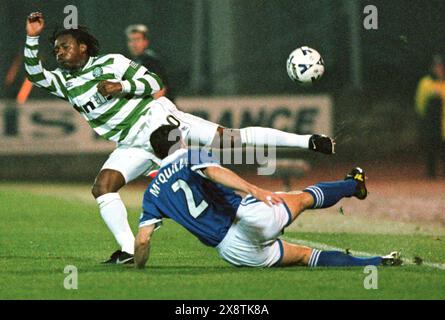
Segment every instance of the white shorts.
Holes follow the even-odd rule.
[[[175,104],[165,97],[161,97],[156,100],[162,107],[162,108],[153,109],[153,113],[151,118],[154,123],[149,127],[156,129],[162,124],[167,124],[166,118],[171,115],[180,121],[180,127],[184,140],[193,142],[197,146],[198,143],[204,146],[210,146],[214,138],[219,126],[218,124],[212,122],[182,111],[178,110]]]
[[[278,237],[283,233],[283,229],[291,223],[291,213],[285,203],[269,207],[264,203],[255,199],[251,196],[246,196],[238,209],[236,218],[223,240],[218,244],[217,249],[221,257],[228,262],[236,266],[265,267],[270,267],[278,265],[281,261],[283,253],[283,247],[281,241]]]
[[[181,133],[184,140],[190,141],[198,147],[198,143],[202,145],[210,145],[215,135],[219,125],[187,113],[178,110],[174,104],[167,98],[162,97],[151,102],[149,111],[143,119],[137,134],[119,143],[117,147],[110,155],[100,170],[109,169],[118,171],[124,176],[126,183],[131,181],[142,175],[148,175],[149,172],[159,167],[160,159],[154,156],[152,147],[149,141],[151,133],[162,125],[171,123],[175,119],[179,120]]]
[[[124,147],[122,146],[115,149],[110,155],[100,170],[109,169],[120,172],[123,176],[126,183],[128,183],[133,180],[142,175],[147,176],[151,171],[159,168],[159,160],[151,153],[141,148],[131,147]]]

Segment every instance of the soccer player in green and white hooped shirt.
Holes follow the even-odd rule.
[[[133,262],[134,244],[134,237],[127,220],[127,211],[118,193],[119,189],[132,180],[153,170],[161,161],[154,156],[149,140],[150,133],[164,124],[178,123],[185,140],[208,146],[219,141],[221,147],[223,134],[230,137],[232,145],[265,146],[270,141],[276,141],[277,147],[294,147],[308,149],[328,154],[334,153],[334,140],[324,135],[300,135],[283,132],[275,129],[259,127],[250,127],[239,129],[224,128],[216,124],[178,110],[172,102],[164,97],[154,100],[151,95],[162,89],[163,85],[159,77],[120,54],[112,54],[98,55],[99,44],[96,38],[82,28],[74,29],[62,29],[53,34],[54,53],[59,67],[51,72],[43,68],[38,56],[39,36],[44,28],[44,18],[42,13],[36,11],[28,16],[26,26],[25,67],[28,77],[34,84],[67,101],[86,119],[95,132],[104,138],[117,143],[117,148],[112,152],[100,171],[93,185],[92,192],[99,205],[101,216],[121,247],[105,262],[121,264]]]

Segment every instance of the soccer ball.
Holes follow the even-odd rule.
[[[306,46],[302,46],[302,47],[295,49],[289,56],[287,60],[287,72],[290,78],[294,81],[301,84],[312,83],[320,79],[324,72],[325,71],[324,62],[321,56],[317,50],[311,48]]]

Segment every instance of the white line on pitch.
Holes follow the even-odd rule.
[[[297,244],[306,246],[313,247],[324,250],[330,250],[343,251],[346,249],[332,246],[322,243],[305,240],[298,239],[287,237],[280,237],[284,240]],[[424,266],[445,270],[445,264],[423,261],[422,264]],[[350,250],[350,252],[356,255],[363,256],[380,256],[380,254],[365,252],[353,250]],[[403,263],[407,265],[415,265],[415,263],[411,261],[404,259]]]

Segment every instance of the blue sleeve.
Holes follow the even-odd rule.
[[[155,224],[155,230],[159,228],[161,226],[162,222],[162,215],[160,211],[158,209],[151,201],[144,198],[143,207],[143,211],[140,217],[139,224],[139,228],[153,224]]]
[[[211,166],[220,166],[219,161],[214,157],[209,149],[204,148],[202,149],[193,149],[189,150],[189,159],[190,169],[193,171]]]

